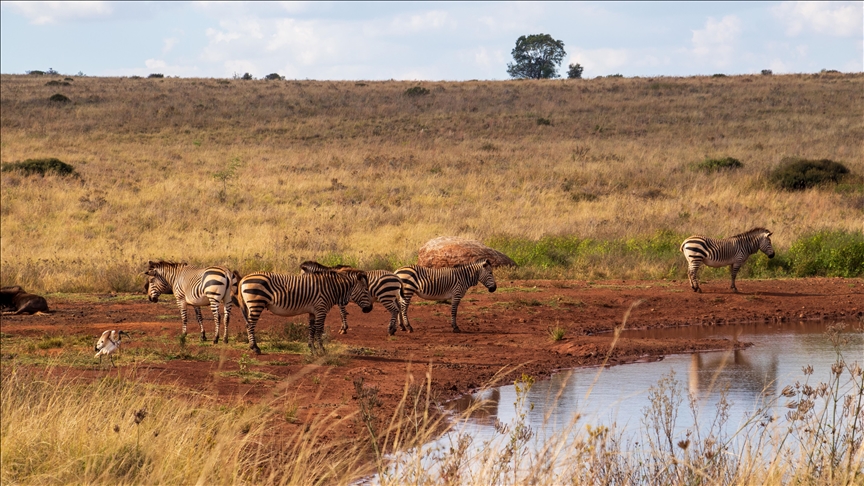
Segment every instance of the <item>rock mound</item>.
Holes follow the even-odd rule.
[[[418,265],[431,268],[450,267],[460,264],[469,264],[481,258],[489,259],[493,267],[508,266],[517,266],[515,262],[505,254],[490,248],[477,241],[456,237],[445,237],[436,238],[429,241],[420,248],[418,256]]]

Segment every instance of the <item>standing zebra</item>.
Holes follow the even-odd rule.
[[[181,313],[183,335],[187,334],[187,304],[193,306],[200,329],[202,342],[206,339],[200,307],[209,305],[215,320],[215,337],[213,343],[217,344],[219,340],[220,321],[219,308],[221,302],[224,307],[224,321],[223,340],[227,344],[232,296],[236,289],[240,279],[239,274],[221,266],[213,266],[205,268],[190,267],[187,263],[180,263],[161,261],[155,262],[149,261],[148,270],[143,273],[148,276],[144,286],[150,301],[156,303],[161,294],[174,294]]]
[[[769,258],[773,258],[775,254],[770,238],[773,233],[764,228],[758,227],[743,233],[728,238],[718,239],[700,236],[691,236],[682,243],[680,249],[684,254],[688,262],[688,275],[692,289],[696,292],[702,292],[698,280],[697,274],[702,264],[712,267],[730,266],[731,278],[731,288],[734,292],[738,292],[735,282],[739,269],[750,256],[760,250],[764,252]]]
[[[397,320],[404,332],[406,328],[399,318],[401,306],[401,280],[392,272],[384,270],[369,270],[365,272],[369,280],[369,288],[372,299],[382,304],[391,314],[391,318],[388,330],[389,335],[395,335]],[[343,271],[353,269],[348,266],[340,265],[328,267],[313,261],[308,261],[301,264],[301,273],[319,273],[329,271]],[[347,334],[348,327],[347,320],[347,312],[344,305],[339,305],[342,322],[341,334]]]
[[[321,354],[325,352],[322,340],[326,315],[333,305],[347,305],[349,300],[355,302],[366,314],[372,310],[372,303],[368,286],[368,278],[365,272],[358,270],[346,270],[320,273],[293,275],[265,272],[254,273],[246,276],[240,281],[238,294],[239,304],[245,320],[249,339],[249,347],[257,354],[261,353],[255,338],[255,326],[265,308],[279,316],[292,316],[307,313],[309,317],[309,351],[314,355],[316,351],[314,343],[317,341]]]
[[[487,259],[481,259],[471,264],[442,268],[429,268],[414,265],[398,269],[394,272],[402,282],[402,293],[401,314],[402,320],[409,330],[413,332],[407,317],[407,312],[412,298],[415,294],[423,299],[439,301],[451,299],[451,321],[453,332],[462,332],[456,323],[457,307],[469,288],[481,283],[491,292],[495,292],[497,287],[493,276],[491,262]]]

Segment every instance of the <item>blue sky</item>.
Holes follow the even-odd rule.
[[[52,68],[64,74],[82,73],[99,76],[125,76],[155,73],[184,77],[227,77],[248,72],[257,78],[275,72],[292,79],[363,80],[440,80],[507,79],[506,64],[512,61],[511,52],[519,35],[546,33],[564,42],[567,55],[560,71],[564,75],[567,63],[581,63],[585,78],[619,73],[628,76],[672,76],[757,73],[766,68],[778,73],[796,73],[835,69],[845,72],[864,72],[864,2],[529,2],[336,2],[200,3],[168,2],[1,2],[0,9],[0,73],[15,73]]]

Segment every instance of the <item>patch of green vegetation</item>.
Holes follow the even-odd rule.
[[[791,191],[802,190],[813,187],[830,184],[838,184],[850,171],[845,165],[828,159],[812,160],[791,157],[782,159],[780,166],[770,173],[769,180],[778,188]]]
[[[864,233],[860,232],[832,231],[821,231],[801,238],[790,246],[788,253],[791,269],[794,275],[799,277],[812,276],[860,277],[864,276]]]
[[[548,333],[550,340],[554,342],[561,341],[564,337],[566,333],[566,329],[560,326],[556,326],[548,328]]]
[[[73,166],[53,157],[51,158],[29,159],[22,161],[5,164],[2,165],[0,171],[5,172],[16,171],[28,176],[37,174],[43,176],[50,173],[65,177],[68,176],[75,177],[79,177]]]
[[[425,96],[430,94],[429,89],[420,86],[417,86],[406,89],[404,93],[406,96],[413,97]]]
[[[39,349],[43,349],[62,348],[64,343],[64,342],[62,337],[45,337],[36,344]]]
[[[725,157],[723,158],[715,158],[717,159],[707,158],[702,161],[691,164],[691,169],[708,173],[710,173],[721,171],[735,170],[743,167],[743,164],[737,159],[730,157]]]
[[[251,381],[264,380],[278,380],[277,376],[264,372],[246,370],[248,371],[236,371],[222,372],[216,373],[220,376],[227,377],[235,377],[240,378],[242,382],[247,383]]]
[[[536,287],[521,287],[515,286],[513,287],[498,287],[495,293],[503,293],[518,292],[522,293],[531,292],[542,292],[543,290]]]

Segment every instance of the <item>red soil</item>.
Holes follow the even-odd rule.
[[[620,339],[610,353],[614,330],[629,312],[626,328],[655,328],[694,325],[725,325],[740,322],[774,322],[793,319],[860,319],[864,314],[864,279],[740,280],[741,293],[731,293],[727,281],[716,280],[703,285],[704,294],[694,294],[686,281],[613,281],[588,283],[573,281],[499,281],[496,294],[476,286],[460,304],[458,320],[462,333],[451,332],[449,305],[413,305],[409,314],[415,333],[398,332],[392,339],[387,334],[389,315],[379,304],[367,315],[352,304],[349,308],[349,334],[339,335],[339,311],[330,311],[326,326],[332,340],[348,347],[336,366],[309,362],[308,356],[282,353],[263,354],[248,369],[276,375],[280,380],[253,380],[245,385],[238,377],[221,375],[218,371],[236,371],[245,347],[234,346],[243,323],[238,311],[233,310],[229,345],[199,345],[221,355],[218,361],[172,360],[163,364],[140,364],[133,369],[122,355],[118,359],[119,370],[107,372],[134,373],[137,379],[174,384],[227,401],[245,400],[253,403],[286,393],[298,405],[298,425],[323,411],[345,417],[357,410],[353,379],[362,376],[366,385],[378,388],[385,418],[401,399],[409,373],[421,384],[431,368],[433,396],[443,399],[453,398],[490,383],[496,376],[500,383],[512,382],[514,376],[525,373],[541,379],[560,369],[601,364],[608,355],[610,364],[657,359],[669,354],[747,345],[718,339]],[[96,338],[105,328],[134,331],[126,347],[144,346],[135,336],[167,335],[175,344],[181,328],[176,307],[150,303],[143,297],[122,302],[68,303],[48,301],[52,314],[29,316],[3,316],[0,328],[7,335],[48,335],[89,334]],[[280,326],[286,320],[265,312],[258,324],[259,331]],[[562,341],[552,342],[547,329],[560,326],[567,330]],[[190,349],[197,348],[197,326],[193,320],[189,333]],[[81,371],[82,377],[99,378],[107,371],[95,368]],[[348,435],[355,428],[352,421],[342,421]],[[208,337],[212,337],[212,321],[204,319]],[[178,317],[167,321],[162,316],[175,313]]]

